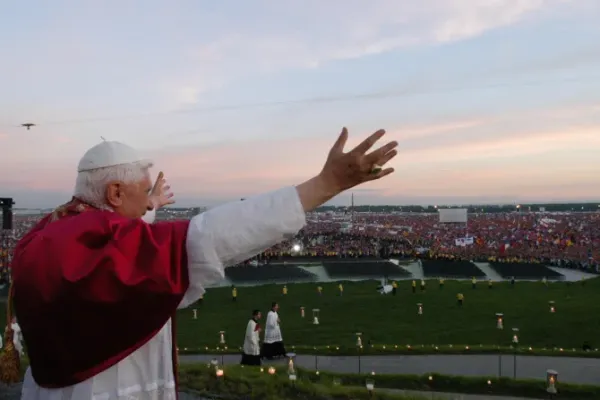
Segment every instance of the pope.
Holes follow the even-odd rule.
[[[305,214],[350,188],[392,174],[393,168],[381,169],[397,154],[395,141],[370,151],[386,132],[378,130],[349,152],[343,151],[349,135],[345,127],[327,156],[323,169],[304,183],[214,208],[187,221],[171,221],[152,223],[157,209],[174,201],[162,173],[153,187],[150,175],[151,161],[140,158],[133,148],[118,142],[104,141],[88,150],[79,162],[73,199],[48,215],[23,237],[16,247],[12,267],[12,300],[30,362],[23,384],[22,399],[78,399],[177,399],[176,310],[198,301],[209,284],[224,278],[224,268],[246,260],[280,242],[293,237],[305,224]]]

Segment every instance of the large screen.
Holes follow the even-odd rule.
[[[463,208],[458,209],[439,209],[439,223],[467,223],[467,209]]]

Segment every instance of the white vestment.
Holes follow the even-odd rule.
[[[289,187],[274,192],[217,207],[192,218],[188,230],[186,247],[187,251],[190,285],[179,307],[184,308],[195,302],[203,295],[208,284],[224,279],[224,267],[235,265],[295,235],[305,224],[305,214],[295,187]],[[173,375],[171,321],[168,321],[159,333],[136,351],[115,365],[87,380],[75,385],[58,389],[47,389],[38,386],[32,376],[30,367],[26,372],[22,392],[22,400],[168,400],[176,398],[175,380]],[[146,223],[151,221],[145,217]]]
[[[20,327],[17,322],[11,323],[11,327],[14,333],[13,334],[13,341],[15,348],[21,356],[25,353],[24,352],[22,341],[22,335]]]
[[[243,352],[248,355],[253,355],[257,356],[260,355],[259,335],[259,331],[256,330],[257,324],[252,318],[248,323],[245,335],[243,347]]]
[[[278,313],[274,311],[269,311],[267,315],[265,330],[264,343],[269,344],[283,341],[280,327]]]
[[[380,294],[388,294],[392,292],[393,290],[393,286],[391,285],[382,285],[384,286],[380,286],[378,290],[379,290]]]

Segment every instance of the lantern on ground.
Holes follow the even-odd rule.
[[[423,313],[423,304],[421,303],[417,303],[418,309],[418,315],[422,315]]]
[[[518,328],[512,328],[513,334],[512,343],[515,345],[517,345],[519,342],[518,334],[519,330]]]
[[[313,323],[314,325],[318,325],[319,323],[319,318],[320,310],[318,309],[314,309],[312,310],[313,314]]]
[[[216,377],[221,378],[224,376],[224,370],[220,368],[217,368],[215,373],[216,375]]]
[[[197,309],[193,309],[192,312],[193,310],[193,319],[196,320],[197,318]]]
[[[226,343],[224,333],[225,335],[225,331],[221,331],[219,332],[220,336],[220,340],[219,343],[223,345]]]
[[[362,334],[361,332],[357,332],[356,334],[357,338],[356,344],[358,348],[362,348],[363,344],[362,343],[362,337],[361,339]]]
[[[300,312],[301,318],[304,318],[305,316],[305,307],[300,307]]]
[[[553,301],[549,301],[549,307],[550,313],[555,313],[556,311],[555,306],[555,302]]]
[[[274,367],[273,368],[272,366],[268,368],[268,372],[270,375],[274,375],[276,371]]]
[[[497,329],[503,330],[503,314],[501,313],[496,313],[497,323]]]
[[[294,353],[287,353],[286,355],[288,358],[288,374],[290,375],[294,374],[295,376],[294,361],[296,354]]]
[[[552,395],[556,394],[557,392],[556,386],[557,382],[557,378],[558,374],[557,371],[553,370],[547,370],[547,392]]]

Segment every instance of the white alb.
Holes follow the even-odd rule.
[[[239,263],[296,234],[305,224],[305,214],[295,187],[289,187],[274,192],[217,207],[192,218],[188,229],[187,248],[190,285],[179,308],[184,308],[195,302],[204,294],[206,286],[224,278],[224,268]],[[170,320],[154,338],[129,356],[112,367],[81,383],[61,389],[46,389],[36,385],[29,368],[25,376],[21,400],[176,400],[176,390],[172,367],[172,347],[171,324]],[[147,223],[154,213],[148,213],[144,219]]]

